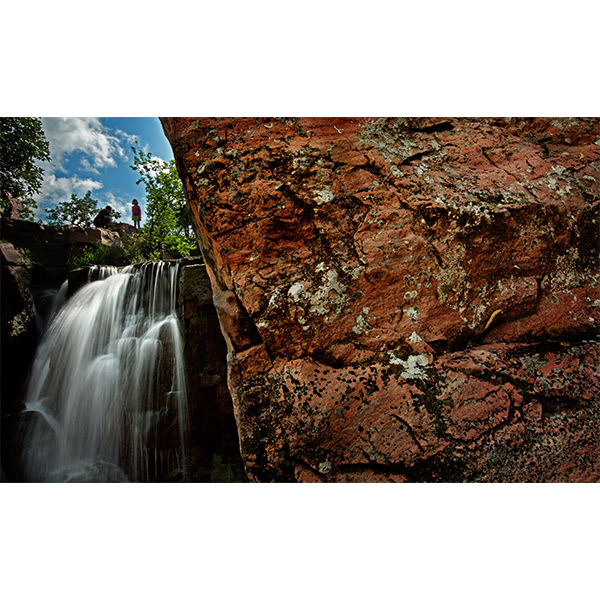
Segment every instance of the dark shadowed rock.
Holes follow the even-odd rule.
[[[25,379],[33,356],[37,339],[36,316],[32,294],[30,288],[30,281],[32,266],[25,253],[16,249],[12,244],[3,241],[0,245],[0,267],[2,296],[0,321],[2,346],[1,351],[2,362],[1,379],[2,401],[2,415],[19,412]]]
[[[229,473],[229,464],[239,460],[239,442],[227,379],[227,349],[213,302],[209,278],[205,267],[201,260],[183,259],[180,268],[178,310],[183,328],[191,433],[190,437],[192,464],[189,474],[192,480],[211,480],[211,464],[215,455],[224,462],[221,468]],[[202,469],[207,470],[203,476]]]

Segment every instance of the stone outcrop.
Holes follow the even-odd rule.
[[[20,198],[14,197],[8,192],[6,192],[6,196],[7,204],[5,207],[0,207],[0,216],[3,218],[19,220],[21,215],[23,208],[22,203]]]
[[[123,237],[131,234],[133,227],[127,224],[112,224],[107,228],[59,226],[46,225],[34,222],[2,218],[1,231],[2,240],[12,244],[15,248],[26,251],[31,260],[32,274],[37,283],[63,281],[72,267],[72,261],[83,254],[85,250],[100,245],[115,247],[123,247]]]
[[[198,241],[208,267],[214,299],[228,347],[228,378],[246,471],[253,481],[598,481],[599,475],[598,272],[598,230],[600,186],[600,121],[596,119],[538,119],[214,118],[161,118],[163,128],[173,148]]]

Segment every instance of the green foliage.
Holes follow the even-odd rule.
[[[90,224],[98,211],[97,205],[97,201],[91,197],[91,193],[89,190],[83,198],[79,198],[75,193],[71,194],[71,200],[68,202],[60,202],[54,207],[46,210],[48,217],[48,224],[53,225],[67,225],[84,227]]]
[[[48,224],[53,225],[64,225],[85,227],[90,226],[99,211],[96,200],[91,197],[91,191],[88,191],[83,198],[79,198],[75,193],[71,194],[71,200],[67,202],[60,202],[54,207],[46,210],[48,217]],[[117,222],[121,217],[120,213],[112,208],[111,215],[112,222]]]
[[[123,263],[125,259],[125,252],[123,248],[110,246],[103,244],[99,244],[95,246],[87,249],[83,253],[83,254],[70,260],[72,268],[77,268],[94,265],[118,265]]]
[[[22,257],[27,261],[31,262],[33,259],[33,254],[30,248],[20,248],[19,251]]]
[[[116,211],[114,207],[111,207],[111,214],[110,212],[111,219],[113,223],[118,223],[121,218],[121,214],[117,211]],[[94,217],[96,216],[95,214]]]
[[[158,260],[162,257],[152,255],[152,248],[147,239],[147,233],[142,229],[133,234],[123,239],[124,245],[124,255],[128,262],[133,263],[137,263],[156,260]]]
[[[35,220],[34,212],[38,205],[36,201],[31,197],[23,197],[20,199],[21,205],[21,209],[19,217],[20,220],[33,221]]]
[[[145,153],[137,147],[132,147],[134,155],[134,164],[131,168],[140,174],[137,184],[143,183],[146,191],[146,221],[137,241],[139,250],[147,260],[161,259],[165,253],[175,258],[189,256],[197,247],[186,205],[183,187],[173,160],[167,163],[149,153]]]
[[[21,217],[33,219],[33,210],[38,206],[31,196],[39,192],[43,178],[43,168],[36,164],[36,160],[43,161],[50,161],[49,144],[45,137],[40,118],[26,117],[1,117],[0,122],[0,201],[3,209],[7,209],[9,205],[8,195],[21,199],[22,209]]]

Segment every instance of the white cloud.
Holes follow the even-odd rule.
[[[131,213],[132,199],[120,197],[110,191],[108,191],[102,195],[102,200],[98,201],[99,209],[109,205],[121,215],[119,222],[124,223],[133,224]],[[92,197],[97,197],[92,194]],[[141,200],[139,205],[142,205]]]
[[[92,197],[97,199],[99,205],[108,204],[114,199],[115,208],[125,215],[121,208],[124,201],[118,202],[112,193],[98,194],[94,192],[104,187],[100,174],[100,169],[117,167],[117,160],[129,161],[125,148],[135,142],[136,137],[121,130],[109,130],[99,118],[91,117],[64,118],[42,117],[43,130],[50,147],[51,161],[38,163],[44,170],[44,177],[40,193],[34,196],[39,208],[35,212],[37,218],[46,219],[45,209],[53,207],[59,202],[68,201],[73,193],[81,197],[88,191],[92,191]],[[79,168],[73,169],[69,163],[69,158],[76,152],[79,160]]]
[[[70,118],[42,117],[42,122],[45,134],[50,146],[51,164],[54,170],[62,170],[62,164],[73,152],[81,152],[84,156],[80,162],[83,169],[97,173],[99,168],[116,167],[116,159],[126,159],[126,153],[122,145],[124,141],[131,143],[132,137],[121,131],[117,131],[119,136],[113,135],[101,122],[99,118],[93,117],[76,117]]]
[[[64,198],[68,199],[72,193],[83,194],[88,191],[96,190],[103,187],[103,183],[89,178],[83,179],[76,176],[70,177],[57,177],[53,173],[44,177],[43,185],[41,195],[46,196],[50,196]]]
[[[137,140],[137,136],[128,133],[120,129],[113,129],[106,127],[100,118],[60,118],[42,117],[44,132],[50,146],[51,161],[38,163],[44,170],[44,177],[40,193],[33,197],[39,205],[34,216],[43,221],[47,218],[46,209],[52,208],[59,202],[67,202],[73,193],[82,198],[88,190],[92,192],[92,198],[96,199],[99,208],[110,205],[122,215],[121,222],[131,223],[131,196],[118,189],[124,167],[129,174],[129,169],[125,165],[131,162],[131,153],[129,149]],[[157,172],[167,164],[160,159],[155,157],[152,172]],[[106,182],[108,174],[105,169],[110,170],[113,174],[107,189]],[[143,192],[140,188],[138,199],[144,207]],[[136,176],[130,175],[129,180]]]
[[[45,209],[50,208],[60,202],[68,201],[73,193],[81,197],[88,191],[93,192],[102,188],[104,183],[90,178],[81,179],[77,176],[65,177],[57,177],[55,174],[46,172],[44,175],[42,186],[39,194],[33,196],[38,204],[38,208],[35,212],[36,217],[41,218],[46,218]],[[93,193],[91,197],[96,197]]]
[[[154,156],[143,166],[141,166],[139,170],[141,174],[148,174],[152,176],[156,176],[162,172],[168,172],[169,170],[168,163],[159,157]]]

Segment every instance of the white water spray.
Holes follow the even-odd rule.
[[[37,351],[26,399],[27,411],[31,412],[24,453],[24,467],[27,481],[52,482],[74,481],[83,482],[152,481],[179,474],[179,481],[185,476],[185,455],[188,428],[186,388],[181,334],[176,312],[178,263],[161,262],[123,268],[95,268],[90,274],[92,281],[82,287],[61,309],[50,324]]]

